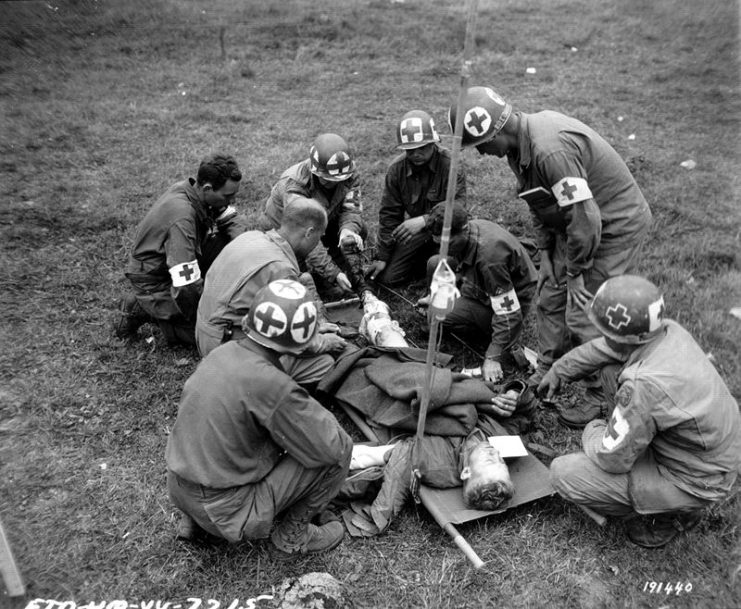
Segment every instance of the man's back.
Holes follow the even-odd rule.
[[[275,230],[265,233],[258,231],[249,231],[232,240],[222,251],[210,268],[199,303],[196,327],[196,337],[201,354],[205,356],[222,341],[224,328],[230,325],[239,328],[243,316],[248,312],[255,295],[259,289],[276,279],[296,279],[299,274],[298,263],[291,247]]]

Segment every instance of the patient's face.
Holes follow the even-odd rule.
[[[466,506],[473,509],[488,510],[496,509],[504,502],[512,497],[514,493],[514,487],[510,479],[508,467],[497,450],[485,440],[464,446],[464,467],[460,475],[463,482],[463,495]]]

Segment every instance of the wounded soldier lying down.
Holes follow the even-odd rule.
[[[460,478],[463,482],[463,498],[465,505],[470,509],[487,510],[495,510],[514,495],[514,486],[510,477],[508,467],[497,449],[489,443],[483,432],[478,429],[465,440],[461,452],[463,467],[460,474]]]
[[[507,434],[505,428],[488,416],[480,413],[477,427],[467,436],[425,436],[418,441],[413,437],[407,437],[396,442],[392,450],[382,453],[386,462],[378,477],[383,479],[373,502],[358,501],[365,489],[359,489],[350,483],[345,485],[338,496],[340,500],[350,500],[350,507],[344,511],[343,518],[350,534],[354,536],[370,536],[382,533],[401,510],[411,493],[409,486],[409,471],[417,469],[420,483],[435,488],[450,488],[462,486],[463,500],[467,508],[488,511],[502,508],[514,494],[514,487],[507,466],[499,453],[488,441],[488,436]],[[355,478],[351,475],[349,482]]]

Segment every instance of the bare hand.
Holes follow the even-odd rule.
[[[398,244],[403,244],[410,240],[413,236],[421,232],[425,227],[425,219],[422,215],[417,217],[410,218],[401,223],[391,234]]]
[[[552,263],[550,250],[541,250],[541,256],[538,280],[536,290],[538,294],[539,294],[543,285],[546,281],[550,281],[552,285],[557,286],[557,281],[554,272]]]
[[[343,338],[333,333],[327,333],[319,335],[322,342],[320,353],[339,353],[345,349],[347,342]]]
[[[318,333],[322,334],[327,333],[339,333],[340,329],[339,325],[329,322],[323,322],[319,324]]]
[[[491,401],[494,411],[498,416],[505,417],[509,417],[513,414],[517,404],[517,400],[519,396],[519,393],[515,391],[508,391],[507,393],[498,395],[492,398]]]
[[[379,260],[374,260],[371,264],[365,271],[365,276],[370,278],[371,280],[375,280],[376,276],[383,272],[387,265],[387,262]]]
[[[352,286],[347,276],[344,272],[340,272],[336,277],[336,281],[337,285],[345,291],[352,291]]]
[[[500,362],[486,358],[482,365],[482,372],[483,380],[497,383],[503,379],[503,370]]]
[[[561,388],[561,380],[555,373],[552,367],[544,376],[537,388],[537,394],[546,401],[552,401]]]
[[[585,288],[583,275],[581,274],[575,277],[567,276],[567,290],[570,301],[576,304],[580,309],[584,309],[593,297],[593,295]]]

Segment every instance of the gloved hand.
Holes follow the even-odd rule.
[[[402,222],[391,234],[398,244],[403,244],[410,240],[413,236],[424,230],[426,224],[424,216],[417,216],[419,217],[410,218]]]
[[[359,250],[363,250],[364,245],[362,237],[353,231],[349,229],[345,228],[340,231],[338,243],[338,247],[342,245],[343,240],[348,237],[353,239],[358,249]]]
[[[370,278],[371,280],[375,280],[376,276],[383,272],[387,265],[387,261],[378,260],[374,260],[371,264],[365,271],[365,276]]]

